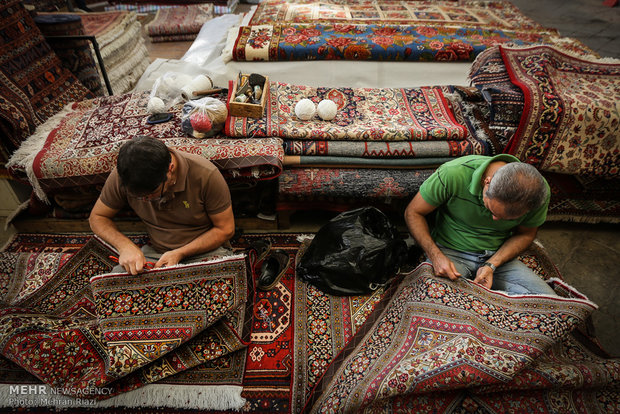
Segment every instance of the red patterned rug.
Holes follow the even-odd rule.
[[[445,412],[474,409],[486,412],[501,412],[519,402],[518,410],[525,412],[605,412],[619,402],[618,379],[611,379],[620,367],[620,360],[604,360],[589,352],[572,337],[567,335],[585,319],[596,306],[574,291],[569,298],[546,296],[507,296],[489,291],[468,281],[456,283],[432,276],[432,266],[425,264],[406,276],[377,320],[364,326],[327,370],[308,402],[305,412]],[[506,400],[506,392],[510,392],[513,400]],[[556,398],[559,388],[564,399]],[[556,281],[563,290],[567,287],[560,281]],[[593,379],[593,385],[584,377]],[[583,358],[589,362],[585,368]]]
[[[240,26],[232,53],[232,60],[239,61],[349,60],[392,61],[471,61],[487,47],[500,44],[525,45],[550,43],[549,37],[539,33],[523,31],[512,32],[478,27],[414,25],[408,26],[404,25],[378,24],[374,25],[346,24],[279,23],[272,26]]]
[[[506,151],[544,171],[576,175],[617,178],[620,166],[620,141],[618,137],[620,130],[620,63],[607,63],[595,58],[576,58],[550,46],[541,46],[518,49],[500,46],[501,53],[512,82],[521,88],[525,96],[525,105],[518,129],[508,144]]]
[[[60,394],[78,397],[72,404],[90,406],[96,402],[85,403],[79,399],[103,399],[98,406],[174,406],[201,408],[230,408],[243,403],[240,392],[248,336],[247,277],[244,256],[236,256],[207,263],[168,268],[144,273],[140,277],[120,275],[100,275],[110,271],[114,263],[109,256],[116,253],[96,238],[79,237],[81,245],[68,248],[76,253],[45,253],[49,247],[66,248],[41,244],[50,242],[55,236],[44,236],[36,243],[42,252],[25,252],[32,249],[16,240],[3,252],[2,273],[4,285],[0,315],[3,325],[1,354],[34,375]],[[186,403],[166,399],[174,393],[191,401]],[[77,237],[59,237],[72,244]],[[170,378],[181,371],[186,379]],[[68,398],[59,396],[60,404]],[[205,390],[203,385],[216,386]]]
[[[259,119],[229,116],[225,126],[226,135],[233,137],[278,137],[290,139],[312,139],[373,141],[400,141],[461,140],[465,138],[468,132],[466,127],[457,123],[440,87],[426,87],[406,89],[386,88],[335,88],[300,86],[271,81],[264,115]],[[317,104],[324,99],[329,99],[335,102],[338,108],[336,116],[331,122],[322,121],[316,114],[311,120],[301,121],[295,114],[295,106],[302,98],[307,98]]]
[[[62,117],[28,140],[29,145],[14,154],[8,166],[12,176],[29,180],[40,198],[45,199],[46,193],[59,189],[102,184],[116,163],[117,151],[123,143],[138,135],[149,135],[163,141],[170,147],[186,152],[201,155],[214,162],[228,179],[242,179],[246,177],[263,179],[276,177],[280,173],[283,151],[281,140],[274,138],[252,139],[228,139],[222,136],[202,140],[188,137],[181,129],[182,106],[178,105],[170,109],[174,116],[170,122],[152,125],[147,123],[148,113],[146,108],[149,97],[148,91],[93,99],[74,103]]]
[[[467,282],[455,283],[432,277],[425,266],[383,291],[364,297],[332,297],[296,279],[294,271],[296,256],[306,237],[295,234],[247,234],[237,240],[233,247],[240,252],[256,239],[269,239],[274,247],[286,250],[293,260],[281,282],[270,292],[257,291],[252,307],[251,331],[242,383],[246,400],[241,412],[266,413],[299,413],[316,402],[317,406],[361,407],[376,412],[428,412],[467,412],[472,406],[483,412],[506,412],[514,403],[526,409],[541,409],[546,412],[612,412],[617,400],[619,360],[604,359],[594,340],[585,336],[577,329],[569,333],[594,307],[563,283],[557,270],[540,246],[534,245],[520,259],[546,279],[555,279],[558,292],[567,299],[529,296],[509,299],[500,293],[494,293]],[[61,256],[76,251],[87,237],[76,235],[38,235],[22,234],[8,244],[4,254],[14,251],[45,253],[46,249],[56,249]],[[195,368],[165,379],[165,383],[174,385],[207,382],[208,375]],[[375,380],[363,393],[347,393],[352,385]],[[7,372],[16,377],[14,365],[4,364],[2,373]],[[382,345],[371,349],[363,347],[369,340]],[[384,367],[364,376],[373,367]],[[109,412],[133,412],[129,408]],[[203,365],[204,372],[217,372]],[[343,371],[345,376],[330,374]],[[432,388],[433,393],[419,393]]]
[[[196,37],[205,22],[209,21],[214,17],[213,4],[202,4],[198,5],[193,5],[172,7],[158,10],[154,19],[144,27],[153,42],[158,41],[172,41],[179,40],[179,36],[187,36],[187,40],[191,40]]]
[[[95,96],[85,88],[69,70],[63,67],[60,61],[48,44],[31,16],[19,0],[3,1],[0,7],[0,88],[0,132],[2,136],[0,143],[0,162],[4,162],[39,125],[58,112],[68,103]]]
[[[365,0],[345,1],[331,0],[320,2],[290,2],[278,0],[261,1],[249,20],[250,25],[266,25],[283,22],[310,23],[370,24],[387,23],[401,25],[415,25],[434,24],[440,26],[468,25],[477,27],[555,32],[555,30],[545,28],[519,11],[515,6],[508,2],[441,1],[425,2],[413,2],[382,0],[370,2]]]
[[[80,81],[86,87],[96,96],[102,96],[106,94],[97,66],[95,53],[91,51],[91,44],[88,40],[68,39],[64,36],[76,36],[85,35],[84,28],[81,17],[77,15],[50,13],[40,13],[35,17],[35,21],[42,32],[46,37],[46,39],[65,67],[71,71]],[[61,39],[48,38],[51,36],[63,36]]]

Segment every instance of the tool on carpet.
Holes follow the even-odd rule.
[[[155,263],[150,261],[146,261],[144,267],[148,270],[150,270],[154,268],[155,267]],[[110,255],[109,258],[117,263],[119,263],[119,258],[115,256]]]

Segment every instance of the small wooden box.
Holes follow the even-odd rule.
[[[235,80],[234,83],[229,104],[229,114],[233,116],[241,117],[262,118],[266,104],[267,96],[269,92],[269,81],[267,76],[265,76],[265,82],[263,86],[263,91],[260,102],[260,105],[256,104],[246,103],[234,102],[234,98],[237,92],[238,80]]]

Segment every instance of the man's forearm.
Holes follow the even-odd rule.
[[[113,220],[107,217],[92,215],[89,218],[89,222],[91,229],[95,234],[114,247],[119,252],[129,246],[134,246],[134,243],[126,236],[119,231]]]
[[[515,258],[529,247],[535,238],[536,232],[532,233],[517,233],[506,240],[496,252],[495,254],[488,259],[488,261],[497,267]]]
[[[409,231],[417,243],[424,251],[429,258],[435,257],[440,250],[430,235],[430,230],[426,218],[421,215],[407,211],[406,216],[406,223]]]
[[[217,249],[232,237],[232,234],[230,234],[217,227],[213,227],[187,244],[175,250],[185,258],[204,253]]]

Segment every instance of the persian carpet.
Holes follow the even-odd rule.
[[[487,108],[480,93],[474,88],[441,86],[442,92],[457,124],[465,126],[468,131],[463,140],[404,141],[353,141],[289,139],[284,140],[284,150],[286,155],[378,158],[430,158],[455,157],[474,154],[489,155],[497,153],[503,148],[488,127],[488,116],[483,113]]]
[[[282,211],[314,209],[323,209],[335,211],[344,211],[358,205],[379,205],[403,211],[406,205],[419,189],[420,185],[434,172],[435,168],[410,170],[400,169],[342,168],[298,168],[293,167],[284,169],[279,179],[277,210]]]
[[[187,40],[192,40],[200,31],[203,24],[213,18],[213,4],[201,4],[199,5],[179,6],[168,8],[158,10],[154,19],[145,28],[152,41],[174,41],[176,36],[185,35],[189,37]]]
[[[505,150],[543,171],[612,178],[618,176],[620,165],[620,142],[617,138],[620,131],[620,62],[605,63],[595,58],[574,57],[552,47],[539,46],[522,49],[499,47],[512,82],[521,88],[525,97],[525,105],[518,129]]]
[[[36,128],[58,112],[68,103],[95,96],[82,85],[72,73],[64,67],[43,36],[33,19],[19,0],[5,1],[0,7],[0,131],[3,137],[0,144],[3,161],[9,157]]]
[[[248,21],[250,25],[268,25],[285,22],[308,23],[376,24],[381,23],[400,25],[423,25],[434,24],[438,26],[457,25],[469,25],[478,27],[489,28],[543,31],[548,30],[523,14],[510,2],[480,2],[466,1],[457,3],[450,1],[416,2],[383,0],[370,2],[362,1],[324,1],[320,2],[268,0],[260,3]]]
[[[35,17],[35,21],[50,45],[61,61],[63,65],[73,73],[85,87],[89,89],[95,96],[102,96],[106,94],[104,88],[95,58],[94,52],[91,51],[91,45],[89,41],[85,40],[63,38],[59,39],[47,38],[50,36],[77,36],[85,34],[83,25],[80,16],[76,15],[51,13],[40,13]]]
[[[551,187],[551,198],[547,217],[548,221],[569,221],[595,223],[600,222],[615,223],[620,222],[620,180],[616,178],[609,179],[581,177],[564,174],[542,172]]]
[[[416,398],[418,394],[425,394],[432,401],[435,393],[452,392],[463,389],[474,396],[491,392],[535,390],[542,396],[545,389],[552,394],[556,387],[579,381],[580,374],[572,374],[570,380],[564,376],[569,370],[553,377],[544,377],[539,373],[552,367],[544,367],[543,356],[584,320],[597,306],[575,293],[571,298],[548,296],[507,296],[499,292],[493,292],[465,280],[455,283],[433,276],[431,264],[423,264],[407,276],[377,320],[364,326],[327,370],[305,407],[310,412],[352,412],[365,410],[377,412],[399,409]],[[602,386],[617,397],[617,379],[613,380],[613,372],[620,368],[620,360],[614,360],[596,368],[596,372],[605,375]],[[587,402],[597,404],[600,410],[613,399]],[[539,374],[535,385],[527,379],[535,374]],[[532,406],[545,405],[544,401],[533,401]],[[581,379],[580,388],[590,387]],[[519,409],[530,410],[527,404]],[[560,402],[570,408],[570,402]],[[579,398],[580,389],[573,396]],[[560,405],[553,400],[550,405]]]
[[[472,61],[480,52],[493,45],[509,43],[515,45],[541,44],[548,41],[544,35],[532,32],[511,32],[494,29],[485,29],[474,27],[452,27],[333,24],[279,24],[271,26],[260,25],[254,26],[240,26],[232,53],[232,60],[243,61],[339,60],[408,61]]]
[[[428,276],[420,277],[417,294],[424,294],[424,287],[443,286],[447,292],[444,296],[432,297],[433,290],[428,288],[429,310],[422,311],[428,318],[427,334],[416,337],[418,355],[426,350],[429,366],[438,363],[446,352],[456,354],[457,347],[464,351],[460,355],[472,365],[483,368],[492,362],[511,371],[517,370],[516,364],[530,363],[507,383],[484,383],[481,379],[493,378],[489,372],[471,380],[482,384],[473,388],[449,390],[450,381],[472,379],[463,369],[463,374],[445,375],[447,388],[433,393],[400,395],[392,399],[392,408],[399,412],[470,412],[473,406],[482,412],[499,413],[514,410],[515,405],[547,412],[613,412],[618,400],[617,391],[607,389],[610,383],[617,383],[620,366],[618,360],[605,359],[590,339],[574,332],[551,345],[536,359],[528,358],[527,351],[535,352],[549,343],[549,335],[562,335],[559,330],[533,336],[535,319],[517,318],[517,327],[511,328],[510,317],[516,318],[516,312],[504,314],[502,309],[522,310],[524,303],[537,305],[526,309],[541,320],[555,312],[558,317],[547,325],[566,329],[589,305],[559,279],[559,273],[541,247],[535,244],[519,258],[545,279],[552,279],[564,296],[576,295],[576,299],[567,301],[575,306],[572,311],[566,311],[563,306],[545,307],[545,303],[567,303],[566,299],[540,299],[537,303],[530,297],[517,298],[515,306],[502,295],[472,286],[451,283]],[[269,239],[274,247],[284,249],[293,260],[281,282],[270,292],[257,291],[252,308],[251,342],[248,349],[243,378],[244,396],[247,401],[241,412],[262,413],[300,413],[304,407],[306,400],[317,393],[315,384],[320,386],[334,366],[341,364],[338,356],[348,343],[373,330],[381,338],[405,339],[408,335],[388,335],[389,330],[375,329],[390,300],[401,300],[403,290],[411,291],[411,285],[395,283],[391,285],[392,291],[379,291],[365,297],[331,297],[295,278],[294,269],[299,251],[310,236],[301,237],[294,234],[245,234],[233,244],[235,250],[242,250],[257,239]],[[477,348],[475,344],[476,336],[469,330],[449,332],[453,341],[441,347],[447,338],[439,337],[446,326],[432,310],[446,309],[449,304],[459,305],[454,309],[450,308],[446,312],[457,315],[471,315],[474,320],[492,320],[488,315],[503,315],[497,322],[506,321],[505,330],[514,329],[513,334],[499,340],[492,346]],[[88,237],[75,235],[18,234],[6,247],[5,254],[13,251],[43,253],[48,249],[62,253],[75,252]],[[210,378],[197,367],[163,380],[174,385],[195,381],[206,381]],[[15,366],[0,359],[0,374],[10,373],[15,383],[30,383]],[[493,351],[510,348],[509,338],[524,346],[512,352],[506,352],[507,359],[489,358]],[[387,402],[381,399],[370,405],[367,411],[384,412]],[[407,379],[401,374],[393,384],[400,390]],[[517,330],[527,333],[519,341],[514,340]],[[511,366],[508,362],[519,356],[525,357]],[[211,370],[211,375],[226,371],[224,366],[218,366],[223,371]],[[145,235],[133,239],[139,243],[145,242]],[[462,297],[456,303],[443,299]],[[117,408],[112,412],[133,412]],[[457,338],[472,339],[459,343]],[[475,299],[461,294],[477,295]]]
[[[111,85],[115,95],[122,94],[131,90],[150,62],[144,39],[142,35],[142,26],[138,20],[137,13],[122,11],[108,12],[78,13],[82,19],[86,34],[95,36],[99,46],[106,68]]]
[[[134,289],[122,289],[122,275],[96,276],[94,294],[88,277],[108,272],[114,264],[109,257],[114,251],[94,237],[74,253],[32,252],[27,250],[46,250],[51,246],[31,248],[26,244],[9,245],[3,253],[2,274],[14,274],[8,289],[3,290],[1,317],[5,327],[0,340],[2,354],[64,394],[92,398],[104,398],[130,391],[165,378],[168,384],[180,383],[189,388],[195,385],[235,384],[239,394],[249,330],[246,303],[248,290],[245,262],[243,255],[189,266],[182,266],[142,274],[143,279],[150,278],[157,280],[150,286],[138,284],[140,278],[130,277]],[[41,241],[68,242],[71,251],[84,242],[86,237],[44,235],[39,237]],[[173,332],[186,331],[192,319],[205,329],[200,332],[194,331],[191,339],[174,343]],[[129,303],[122,294],[139,292],[130,309],[133,319],[122,315],[125,306]],[[203,391],[203,397],[196,400],[196,407],[213,408],[208,401],[214,395]],[[101,406],[129,403],[120,396],[97,404]],[[141,313],[144,321],[156,322],[159,329],[149,329],[149,324],[134,325]],[[102,394],[83,395],[84,391],[90,388],[107,391]],[[207,309],[211,316],[198,316],[197,309]],[[168,379],[174,374],[182,372],[187,379]],[[186,320],[179,316],[182,309],[189,309]],[[114,322],[124,321],[124,328],[113,328]],[[154,396],[150,404],[167,404]],[[116,300],[96,302],[104,295]],[[133,335],[123,336],[133,323]],[[213,317],[216,313],[221,316],[215,324]],[[199,366],[198,371],[192,374],[190,369]],[[140,243],[144,240],[142,236],[133,240]],[[110,348],[124,352],[111,353]],[[114,380],[122,374],[129,374],[118,380]],[[115,295],[113,284],[119,290]],[[157,314],[170,316],[157,318]],[[132,342],[131,337],[141,340]]]
[[[440,165],[452,159],[448,157],[426,158],[375,158],[353,157],[318,156],[308,155],[303,155],[301,156],[285,156],[283,162],[284,168],[289,168],[292,166],[339,168],[381,168],[385,169],[392,168],[415,169],[423,168],[427,169],[432,168],[436,168]]]
[[[121,377],[177,348],[216,322],[226,313],[246,303],[248,288],[244,262],[236,258],[218,260],[217,265],[205,266],[201,264],[183,266],[183,272],[179,273],[178,269],[171,267],[169,273],[164,271],[143,273],[137,276],[129,274],[108,274],[91,276],[90,282],[97,309],[97,320],[107,344],[107,352],[110,357],[108,374]]]
[[[366,141],[339,141],[317,140],[284,140],[284,147],[285,155],[314,156],[351,157],[380,158],[421,158],[454,157],[476,153],[471,143],[465,140],[457,141],[418,141],[396,142]]]
[[[426,87],[405,89],[387,88],[335,88],[300,86],[277,82],[270,82],[264,117],[258,119],[228,116],[225,127],[226,135],[233,137],[280,137],[288,139],[353,140],[365,141],[446,140],[463,140],[467,134],[467,128],[457,123],[440,87]],[[294,107],[303,98],[308,98],[317,104],[323,99],[330,99],[338,105],[337,115],[332,121],[326,122],[319,119],[317,115],[304,122],[295,115]]]
[[[185,152],[202,155],[218,166],[226,178],[273,178],[280,173],[283,154],[281,140],[276,138],[252,139],[224,139],[220,137],[201,140],[187,137],[181,127],[181,104],[171,109],[174,116],[171,122],[152,125],[147,123],[148,113],[146,108],[149,97],[148,91],[93,99],[75,103],[59,118],[29,138],[27,147],[16,152],[8,164],[11,174],[22,179],[28,178],[40,198],[45,200],[47,191],[56,189],[101,184],[115,165],[118,150],[123,143],[137,135],[149,135],[165,142],[168,146]]]
[[[469,78],[474,86],[480,89],[490,106],[490,124],[502,127],[517,127],[521,118],[525,104],[523,93],[518,87],[511,82],[510,77],[506,69],[498,46],[494,46],[486,50],[478,56],[472,65],[469,75]]]

